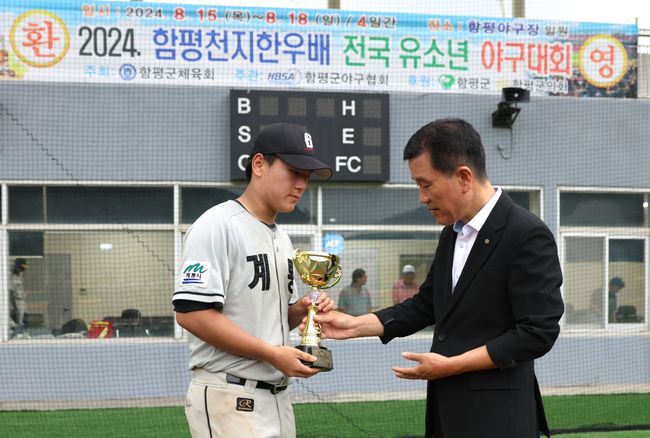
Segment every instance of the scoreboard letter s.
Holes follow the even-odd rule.
[[[240,126],[238,130],[239,135],[238,136],[238,140],[242,143],[246,143],[250,142],[251,138],[251,128],[248,126]]]

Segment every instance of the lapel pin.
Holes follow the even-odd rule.
[[[490,240],[489,239],[485,239],[484,242],[486,245],[490,243]]]

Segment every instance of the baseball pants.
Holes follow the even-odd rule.
[[[226,372],[214,373],[201,369],[193,370],[192,379],[186,396],[185,411],[192,438],[225,438],[240,437],[263,438],[295,438],[296,434],[294,416],[289,393],[286,390],[273,394],[271,390],[256,388],[257,381],[249,380],[243,385],[228,383],[226,379]]]

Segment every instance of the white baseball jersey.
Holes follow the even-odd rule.
[[[181,266],[177,279],[173,300],[186,300],[210,303],[223,303],[223,314],[248,333],[273,345],[289,345],[288,305],[296,301],[293,264],[293,247],[287,234],[274,225],[270,227],[254,217],[236,201],[227,201],[207,210],[190,228],[185,237]],[[227,372],[242,378],[265,381],[279,385],[286,376],[268,363],[227,353],[188,333],[188,344],[190,352],[189,369],[201,368],[213,372]]]
[[[11,275],[9,288],[10,292],[16,300],[25,300],[26,297],[23,285],[23,276],[12,271]]]

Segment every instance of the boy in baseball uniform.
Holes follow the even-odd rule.
[[[277,214],[292,212],[305,190],[311,173],[327,179],[332,175],[331,169],[315,157],[311,137],[304,127],[287,123],[277,123],[262,129],[254,142],[246,171],[248,182],[247,188],[238,199],[224,202],[209,209],[191,226],[185,237],[181,268],[176,281],[173,303],[178,324],[188,332],[189,360],[192,378],[187,394],[185,410],[192,437],[295,437],[295,423],[290,398],[286,389],[291,377],[311,377],[319,371],[304,365],[301,361],[313,362],[316,358],[289,345],[289,331],[298,326],[306,314],[310,299],[306,296],[298,299],[294,282],[293,249],[289,236],[275,224]],[[319,311],[327,312],[335,306],[324,292],[318,300]]]

